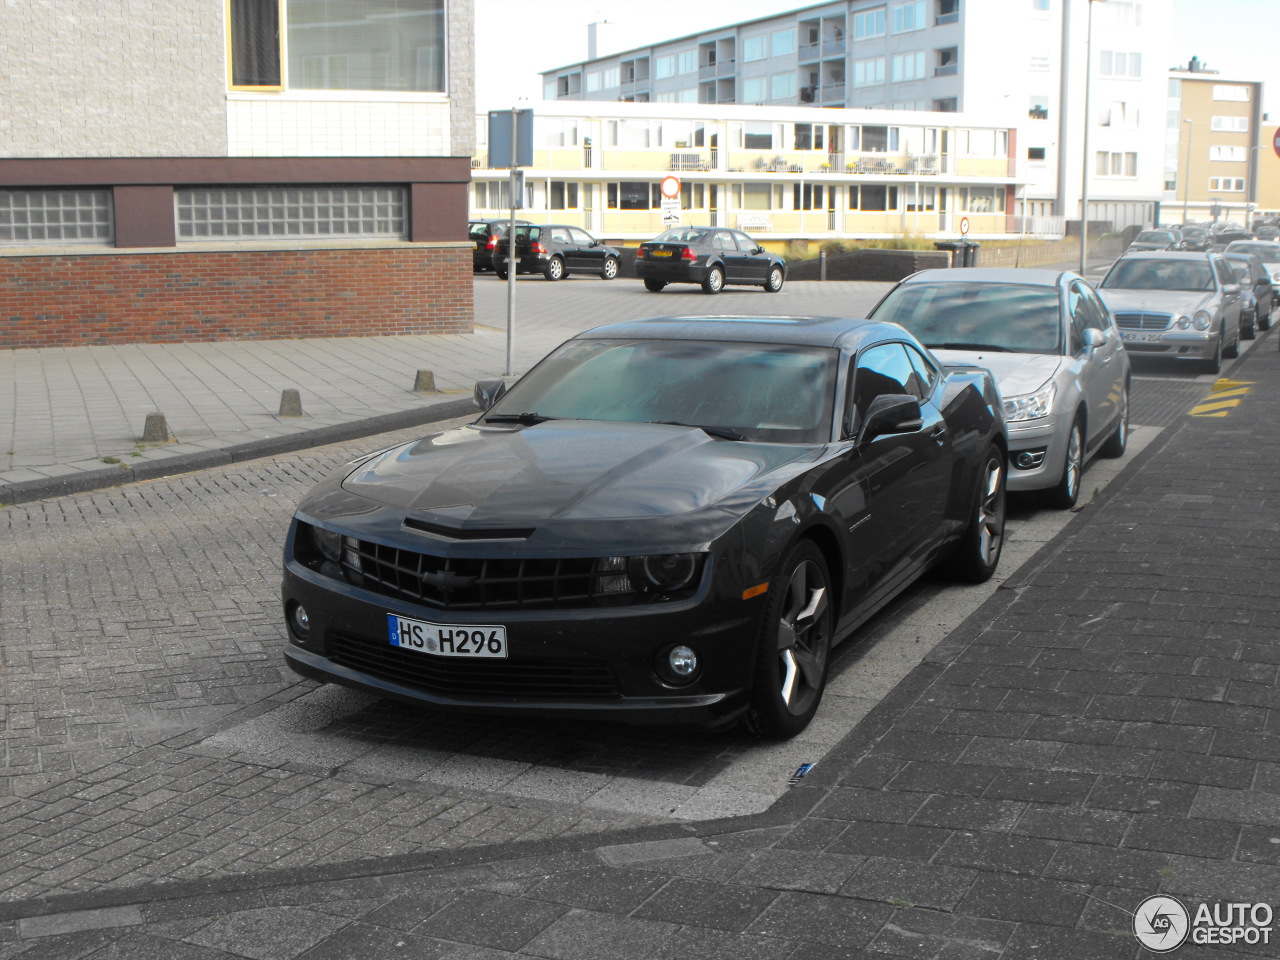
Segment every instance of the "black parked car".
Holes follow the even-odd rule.
[[[1243,339],[1255,339],[1257,330],[1268,330],[1275,297],[1271,277],[1262,260],[1252,254],[1227,251],[1223,255],[1231,267],[1238,281],[1242,293],[1241,335]]]
[[[300,674],[451,712],[493,717],[527,715],[722,726],[741,718],[758,734],[788,738],[809,724],[824,691],[831,649],[936,562],[968,582],[989,579],[1001,555],[1005,517],[1006,438],[999,395],[986,369],[943,366],[907,332],[892,323],[830,318],[701,317],[620,322],[583,333],[557,348],[507,392],[501,379],[477,383],[478,421],[353,460],[318,485],[297,509],[284,549],[283,610],[289,632],[285,661]]]
[[[718,294],[725,284],[762,286],[767,292],[779,292],[785,280],[787,266],[782,258],[765,250],[762,246],[742,232],[725,228],[701,227],[680,227],[666,231],[637,249],[636,272],[650,292],[662,291],[669,283],[697,283],[708,294]]]
[[[1187,224],[1182,227],[1181,236],[1184,251],[1204,251],[1208,249],[1210,241],[1209,231],[1207,227],[1195,224]]]
[[[515,240],[517,274],[540,273],[549,281],[556,281],[571,273],[594,273],[605,279],[617,277],[619,265],[619,252],[616,248],[603,244],[580,227],[561,224],[517,226]],[[492,256],[494,270],[500,278],[507,279],[510,243],[503,237],[497,241]]]
[[[1140,250],[1181,250],[1181,237],[1172,231],[1161,228],[1139,232],[1125,252]]]
[[[1212,224],[1209,229],[1210,244],[1212,249],[1220,250],[1226,247],[1231,242],[1253,239],[1253,234],[1243,226],[1237,223],[1226,221],[1220,221]]]
[[[473,273],[479,273],[492,268],[492,255],[498,240],[510,226],[510,219],[490,219],[486,220],[470,220],[468,224],[468,236],[473,244]],[[517,225],[529,223],[529,221],[517,219]]]

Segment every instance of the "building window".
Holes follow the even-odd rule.
[[[239,88],[279,88],[379,91],[441,92],[445,91],[445,51],[444,0],[354,0],[341,4],[290,0],[230,0],[230,85]],[[287,38],[287,83],[281,69],[281,37]],[[283,10],[284,24],[278,21]]]
[[[1050,0],[1032,0],[1032,9],[1036,11],[1050,11]]]
[[[590,93],[598,92],[601,88],[600,75],[600,71],[592,71],[585,74],[585,92]]]
[[[682,74],[688,74],[696,72],[697,68],[697,54],[695,50],[688,50],[678,54],[677,61],[677,73]]]
[[[744,103],[753,104],[763,103],[767,98],[767,78],[763,77],[745,78],[742,84],[742,99]]]
[[[958,47],[936,49],[935,54],[936,59],[935,76],[955,75],[958,71]]]
[[[925,0],[914,0],[911,2],[895,6],[892,11],[892,32],[896,34],[925,28]]]
[[[1139,112],[1136,104],[1114,101],[1105,109],[1100,118],[1100,125],[1114,128],[1127,129],[1136,129],[1139,121]]]
[[[1215,145],[1210,147],[1210,161],[1217,161],[1244,162],[1247,160],[1248,148],[1244,146],[1221,146]]]
[[[925,55],[923,51],[892,56],[892,82],[902,82],[923,79],[925,74]]]
[[[896,152],[899,147],[900,128],[880,125],[862,125],[861,130],[861,147],[863,152]]]
[[[607,184],[607,196],[606,203],[608,209],[637,210],[655,209],[660,207],[660,189],[657,183],[623,181]]]
[[[873,10],[854,14],[854,34],[855,40],[860,40],[884,36],[886,32],[886,12],[884,7]]]
[[[921,187],[917,184],[906,194],[907,200],[905,207],[907,212],[933,212],[936,208],[936,188],[931,186]]]
[[[110,243],[113,236],[112,208],[110,192],[106,190],[0,190],[0,244],[67,243]]]
[[[939,25],[948,23],[957,22],[959,18],[959,0],[937,0],[937,12],[935,23]]]
[[[873,58],[855,61],[854,68],[854,86],[864,86],[885,83],[885,58]]]
[[[953,97],[940,99],[933,101],[933,110],[937,112],[958,112],[958,99]]]
[[[797,93],[797,79],[794,73],[771,74],[770,81],[770,100],[794,99]]]
[[[216,238],[296,239],[301,238],[403,238],[406,234],[406,190],[401,187],[336,186],[295,187],[261,186],[228,188],[181,188],[175,191],[178,240],[206,240]]]
[[[1250,92],[1248,86],[1227,84],[1214,84],[1212,94],[1214,101],[1225,101],[1250,102]]]
[[[763,183],[750,183],[743,186],[743,195],[740,208],[748,210],[771,210],[772,185]]]
[[[1042,147],[1029,147],[1027,153],[1027,159],[1030,161],[1044,161],[1046,158],[1046,148]]]
[[[616,66],[604,69],[602,72],[602,85],[606,90],[620,87],[620,68]]]
[[[796,123],[795,127],[794,150],[824,150],[824,124]]]
[[[764,121],[747,121],[744,126],[744,138],[743,145],[744,149],[760,149],[769,150],[773,149],[772,123]]]
[[[579,186],[578,182],[550,181],[548,193],[548,209],[555,210],[574,210],[579,208]]]
[[[746,38],[743,43],[743,61],[750,62],[762,60],[767,57],[767,37],[763,35]]]
[[[1211,129],[1216,132],[1232,132],[1247,133],[1249,128],[1249,121],[1247,117],[1239,116],[1213,116],[1211,120]]]
[[[824,184],[796,183],[793,187],[793,210],[826,210]]]
[[[1104,50],[1100,52],[1099,71],[1101,76],[1116,78],[1139,78],[1141,74],[1141,53],[1135,52],[1120,52]]]
[[[658,57],[654,60],[654,73],[655,79],[666,79],[674,76],[675,70],[675,58],[671,55]]]
[[[865,184],[861,185],[852,185],[848,188],[849,198],[849,210],[855,210],[877,212],[894,211],[898,210],[899,194],[899,187],[880,184]]]
[[[959,188],[961,209],[970,213],[1003,213],[1005,209],[1005,188],[1001,186],[995,187],[965,187]]]
[[[1220,177],[1211,177],[1209,180],[1209,190],[1220,192],[1243,192],[1245,187],[1245,182],[1243,178]]]
[[[1029,118],[1045,120],[1049,119],[1049,99],[1047,95],[1032,95],[1029,99],[1029,107],[1028,114]]]
[[[771,36],[771,57],[788,56],[797,52],[797,36],[795,28],[774,32]]]
[[[1100,177],[1126,177],[1131,178],[1137,176],[1137,152],[1109,152],[1101,151],[1096,154],[1095,174]]]

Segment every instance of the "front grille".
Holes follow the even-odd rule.
[[[334,631],[329,637],[329,659],[338,664],[424,692],[459,697],[517,697],[529,699],[615,699],[621,696],[617,678],[612,668],[602,661],[564,660],[541,661],[441,658],[393,647],[385,637],[379,640]]]
[[[1139,330],[1164,330],[1169,326],[1172,316],[1167,313],[1135,312],[1115,312],[1114,317],[1118,327],[1122,329]]]
[[[605,558],[499,559],[449,558],[358,540],[359,567],[351,563],[349,553],[344,555],[343,568],[351,582],[385,595],[448,610],[578,607],[635,603],[639,594],[631,588],[625,569],[610,568]]]

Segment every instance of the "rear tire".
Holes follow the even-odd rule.
[[[508,271],[506,268],[498,267],[494,268],[496,274],[498,278],[505,281],[508,277]]]
[[[658,280],[645,278],[643,282],[646,289],[651,292],[659,292],[663,290],[667,284],[666,282]]]
[[[744,727],[758,736],[774,739],[792,738],[807,727],[819,706],[826,683],[835,618],[825,557],[812,541],[802,540],[789,550],[770,585],[759,637],[751,703],[742,720]]]
[[[601,274],[602,279],[611,280],[617,277],[619,269],[619,264],[617,259],[613,257],[607,257],[604,263]]]
[[[1106,458],[1113,459],[1123,456],[1127,447],[1127,442],[1129,431],[1129,399],[1130,387],[1126,382],[1121,398],[1122,406],[1120,421],[1112,434],[1104,443],[1099,451],[1099,456]]]
[[[955,553],[948,561],[947,570],[955,579],[970,583],[983,583],[990,579],[998,565],[1003,546],[1006,511],[1006,487],[1007,473],[1006,458],[998,446],[992,443],[984,455],[970,521]]]
[[[714,295],[719,293],[722,289],[724,285],[724,274],[722,269],[718,266],[712,266],[709,271],[706,278],[702,284],[702,288],[703,292],[709,295]]]
[[[1043,500],[1048,507],[1059,509],[1070,509],[1075,506],[1078,500],[1084,464],[1084,431],[1081,419],[1078,415],[1070,429],[1062,476],[1056,486],[1043,492]]]
[[[767,282],[763,285],[766,292],[775,293],[780,291],[784,283],[784,275],[781,267],[775,266],[770,269]]]
[[[1246,326],[1244,317],[1241,318],[1240,333],[1241,340],[1252,340],[1256,339],[1257,327],[1256,310],[1255,315],[1250,317]]]
[[[558,257],[552,257],[548,263],[544,275],[546,280],[554,282],[562,279],[565,273],[564,262]]]
[[[1271,325],[1271,313],[1275,308],[1274,297],[1267,311],[1259,313],[1257,320],[1257,326],[1259,330],[1266,331],[1270,329]]]

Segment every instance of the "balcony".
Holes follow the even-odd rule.
[[[953,23],[958,23],[960,16],[959,11],[955,12],[938,15],[935,19],[935,25],[941,25]]]
[[[708,169],[707,159],[700,153],[694,152],[672,152],[670,156],[670,163],[669,170],[674,171],[704,171]]]
[[[936,67],[934,73],[934,77],[953,76],[958,73],[958,64],[954,63],[948,64]]]
[[[821,88],[821,101],[824,103],[840,100],[842,101],[845,97],[845,85],[844,81],[824,83]]]

